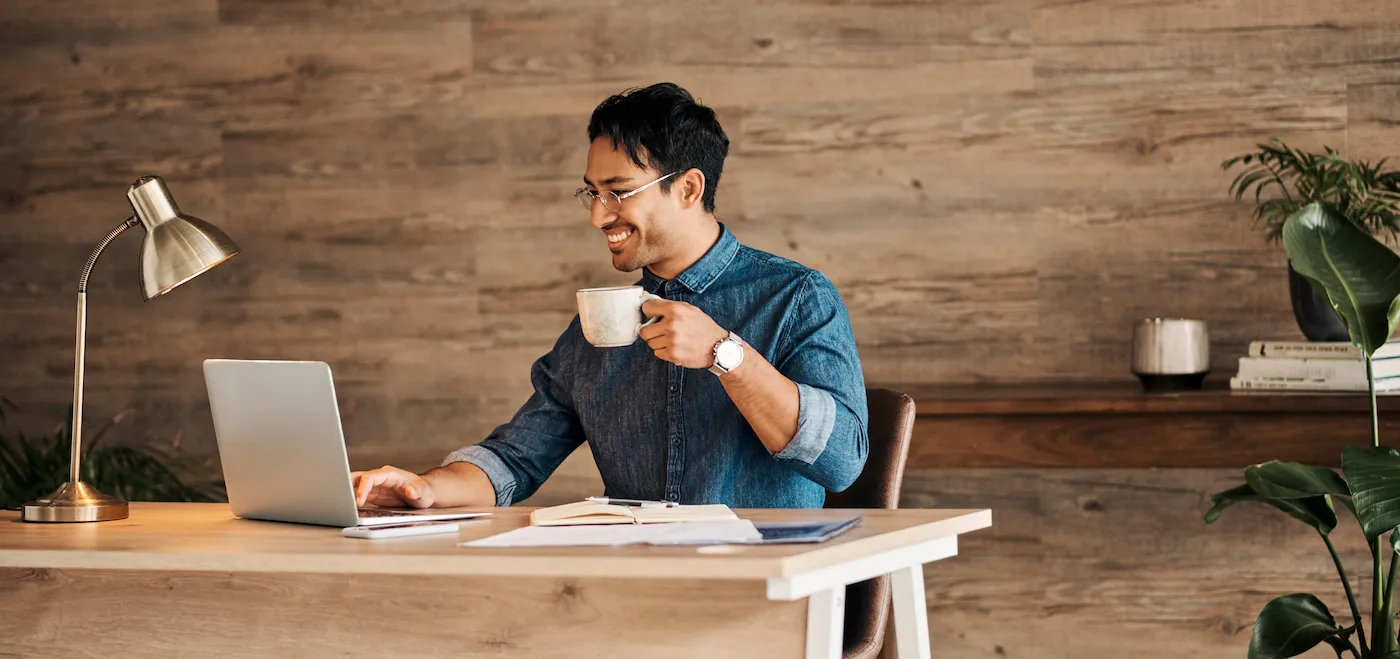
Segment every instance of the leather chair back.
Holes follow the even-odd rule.
[[[915,414],[915,403],[908,395],[888,389],[866,389],[869,415],[869,453],[863,472],[851,486],[843,492],[827,494],[825,508],[873,508],[896,509],[908,454]],[[850,585],[846,590],[843,659],[872,659],[879,654],[888,624],[891,602],[889,577],[885,576]]]

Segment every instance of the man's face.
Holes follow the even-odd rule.
[[[620,211],[608,210],[601,201],[594,201],[591,211],[591,224],[602,230],[615,268],[620,271],[631,272],[662,260],[671,248],[672,240],[671,221],[680,209],[671,195],[663,192],[659,183],[623,200]],[[599,191],[610,190],[621,196],[636,189],[665,174],[637,166],[627,155],[624,149],[615,148],[607,136],[594,140],[589,149],[584,180],[588,188]]]

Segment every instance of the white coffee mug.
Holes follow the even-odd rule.
[[[641,305],[650,300],[664,298],[645,292],[641,286],[612,287],[583,289],[577,291],[576,295],[583,334],[590,344],[601,348],[629,346],[636,341],[641,329],[655,322],[659,318],[652,318],[644,321],[645,316],[641,311]]]

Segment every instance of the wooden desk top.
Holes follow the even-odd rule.
[[[784,578],[881,552],[990,527],[991,510],[740,510],[739,516],[757,521],[832,520],[862,514],[864,522],[837,538],[818,545],[733,546],[700,551],[693,547],[652,547],[512,549],[460,548],[457,544],[527,525],[530,508],[495,508],[488,519],[461,522],[459,534],[376,540],[343,538],[338,528],[245,520],[233,517],[226,504],[133,502],[129,520],[80,524],[39,524],[20,521],[16,512],[0,512],[0,567],[155,570],[513,576],[720,579]]]

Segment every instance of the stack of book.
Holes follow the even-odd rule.
[[[1240,358],[1238,374],[1230,380],[1231,388],[1239,390],[1352,391],[1368,392],[1365,363],[1359,350],[1348,342],[1313,342],[1255,341],[1250,343],[1248,356]],[[1400,340],[1384,344],[1373,356],[1372,367],[1377,392],[1400,392]]]

